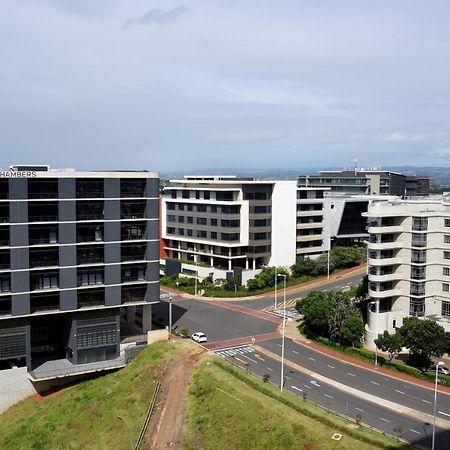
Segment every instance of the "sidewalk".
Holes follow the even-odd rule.
[[[330,278],[324,277],[314,279],[310,281],[287,287],[286,292],[288,294],[295,293],[299,293],[312,288],[324,286],[332,283],[339,279],[345,279],[359,274],[363,275],[366,271],[366,264],[362,264],[357,266],[337,272],[337,273],[330,275]],[[274,291],[269,291],[264,293],[251,296],[239,297],[211,297],[195,296],[176,289],[175,288],[163,286],[164,290],[180,297],[188,299],[202,299],[216,301],[225,301],[230,302],[235,301],[256,300],[274,296]]]
[[[297,330],[298,323],[292,320],[286,321],[285,336],[297,344],[302,345],[324,355],[365,369],[370,370],[394,379],[400,379],[406,382],[417,385],[434,391],[434,383],[416,378],[400,372],[380,367],[352,357],[328,347],[318,344],[309,340]],[[438,391],[450,395],[450,387],[438,385]],[[282,325],[280,325],[277,330],[281,332]]]

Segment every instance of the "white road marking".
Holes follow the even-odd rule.
[[[323,394],[327,397],[332,399],[334,398],[330,395],[326,394]]]
[[[320,385],[316,382],[318,381],[312,380],[311,379],[311,384],[316,385],[314,386],[320,387]]]
[[[380,384],[376,382],[371,380],[370,382],[373,384],[377,385],[378,387]]]
[[[293,353],[298,354],[298,352],[294,350],[292,350]]]
[[[450,417],[450,414],[442,412],[443,411],[438,411],[438,413],[448,417]]]
[[[286,379],[291,380],[293,379],[291,378],[287,376],[286,375]]]
[[[307,389],[311,389],[311,387],[305,384],[304,387],[309,388]]]
[[[390,421],[384,418],[380,417],[379,419],[386,422],[390,423]]]
[[[413,432],[420,435],[421,433],[420,432],[410,428],[409,430],[412,432]]]
[[[405,395],[405,392],[401,391],[396,389],[395,392]]]
[[[245,355],[240,355],[243,357],[255,363],[258,363],[258,361],[249,357]]]
[[[302,389],[299,388],[295,386],[291,386],[291,388],[296,390],[300,392],[303,392]]]
[[[347,371],[348,375],[355,377],[356,377],[356,375],[352,373],[348,372]]]
[[[314,358],[310,357],[308,359],[312,361],[316,361]]]
[[[364,413],[366,411],[360,408],[356,407],[355,407],[355,410],[357,410]]]
[[[282,347],[282,345],[278,343],[277,345],[280,347]]]
[[[424,399],[422,399],[422,402],[424,402],[428,404],[432,404],[432,402]]]
[[[275,370],[269,367],[267,367],[268,370],[272,371]]]
[[[329,365],[327,366],[333,369],[335,369],[335,367],[331,365]]]

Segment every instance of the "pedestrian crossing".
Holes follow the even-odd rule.
[[[255,350],[251,347],[247,345],[238,345],[240,346],[224,347],[226,348],[215,349],[214,352],[218,355],[223,357],[224,358],[229,357],[240,356],[238,355],[244,356],[255,352]]]

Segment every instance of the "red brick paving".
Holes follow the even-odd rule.
[[[256,342],[261,341],[275,339],[280,337],[280,334],[277,332],[268,333],[259,335],[249,336],[220,341],[209,343],[203,346],[210,350],[239,345],[252,343],[252,338],[254,338]]]

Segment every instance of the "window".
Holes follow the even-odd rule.
[[[189,224],[193,224],[193,218],[192,216],[188,216],[187,219],[187,223]]]
[[[428,218],[424,217],[413,217],[412,220],[412,230],[417,231],[423,231],[427,230],[428,220]]]
[[[442,291],[444,292],[448,292],[450,291],[449,289],[449,285],[450,287],[449,283],[442,283]]]
[[[207,219],[202,217],[198,217],[197,220],[197,224],[200,225],[207,225]]]
[[[175,204],[173,203],[167,203],[167,210],[175,210]]]
[[[182,193],[182,198],[184,199],[188,199],[190,196],[190,192],[185,190],[183,190]]]
[[[450,267],[443,267],[443,275],[446,276],[450,276]]]
[[[172,199],[176,199],[177,197],[177,191],[175,190],[171,190],[171,197]]]
[[[219,201],[233,201],[233,192],[229,192],[217,191],[216,194],[216,200]]]
[[[207,212],[207,206],[205,205],[197,205],[197,212]]]
[[[8,276],[1,276],[0,279],[0,292],[9,292],[10,290],[10,277]]]
[[[411,279],[420,280],[422,280],[426,278],[426,267],[424,266],[411,266]]]
[[[425,315],[425,299],[420,299],[410,298],[410,310],[409,312],[411,316],[421,317]]]
[[[450,218],[446,218],[445,221],[445,227],[450,227]]]
[[[427,235],[425,234],[421,234],[413,233],[412,236],[412,243],[411,241],[412,246],[417,247],[425,247],[427,244]]]
[[[217,239],[217,232],[211,232],[210,234],[210,238],[213,239]]]
[[[426,250],[412,250],[411,253],[411,262],[414,263],[426,263]],[[450,258],[450,252],[448,252],[449,254],[449,260]]]
[[[450,242],[450,235],[444,235],[444,243],[445,243],[449,244]]]
[[[301,190],[300,190],[298,194],[298,197],[296,198],[303,199],[307,199],[307,191]]]
[[[227,241],[234,241],[239,240],[239,233],[221,233],[221,239]]]
[[[184,223],[184,216],[178,216],[178,222],[180,223]]]
[[[418,296],[425,295],[425,283],[423,282],[411,282],[410,285],[410,294]]]
[[[30,284],[31,290],[48,289],[57,288],[59,284],[59,276],[58,272],[50,272],[46,273],[34,273],[30,274]]]
[[[87,269],[85,270],[78,270],[77,276],[77,280],[78,286],[83,286],[92,285],[103,284],[104,276],[104,269]]]
[[[168,215],[167,217],[167,221],[170,222],[175,222],[175,215]]]
[[[197,230],[196,235],[197,238],[206,238],[207,236],[206,231],[201,230]]]
[[[187,236],[192,237],[193,235],[193,230],[191,229],[187,229],[186,232],[187,232]]]
[[[217,207],[218,206],[212,205],[210,207],[210,212],[213,213],[217,213]]]
[[[217,226],[217,219],[211,219],[211,226]]]
[[[442,301],[442,315],[446,317],[450,317],[450,301]]]
[[[184,236],[184,229],[182,228],[178,228],[178,233],[180,236]]]
[[[200,191],[196,190],[198,191],[195,191],[195,197],[197,200],[200,199]]]
[[[175,228],[173,227],[167,227],[167,234],[175,234]]]
[[[193,211],[193,205],[191,204],[187,204],[187,211]]]
[[[444,251],[443,254],[443,258],[448,260],[449,258],[450,260],[450,251]]]

